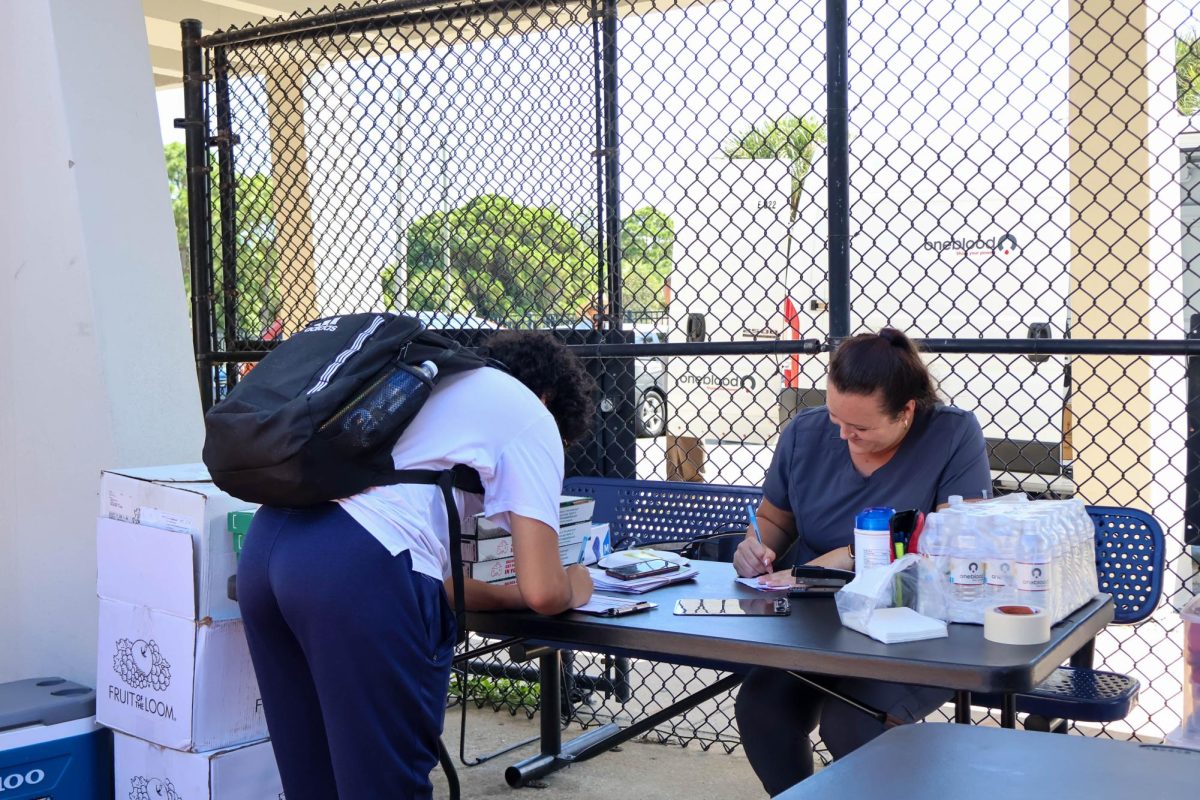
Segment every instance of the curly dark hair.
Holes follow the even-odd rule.
[[[546,402],[546,406],[554,418],[562,438],[566,444],[577,441],[589,431],[594,414],[597,385],[580,361],[562,342],[548,333],[532,331],[503,331],[490,336],[480,348],[481,354],[499,361],[507,367],[509,373]]]

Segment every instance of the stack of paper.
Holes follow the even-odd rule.
[[[596,591],[601,591],[639,594],[671,584],[692,579],[698,575],[698,571],[693,567],[687,566],[673,572],[627,580],[616,579],[608,576],[603,569],[589,568]]]

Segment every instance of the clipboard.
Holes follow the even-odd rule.
[[[634,601],[623,598],[614,598],[601,595],[593,595],[588,603],[572,610],[582,613],[602,617],[616,617],[648,611],[657,607],[657,603],[649,601]]]

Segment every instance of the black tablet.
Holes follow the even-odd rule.
[[[676,601],[674,614],[688,616],[785,616],[790,614],[790,604],[787,597],[772,597],[729,599],[681,599]]]

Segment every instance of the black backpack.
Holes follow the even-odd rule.
[[[455,580],[460,637],[464,637],[460,522],[451,489],[483,493],[477,472],[461,465],[449,470],[395,470],[391,448],[418,413],[435,382],[448,375],[499,364],[430,331],[416,318],[388,313],[360,313],[314,320],[275,348],[205,415],[204,461],[215,484],[230,495],[249,502],[298,508],[351,496],[371,486],[405,483],[435,484],[442,490],[450,523],[450,552]],[[437,372],[431,377],[420,366],[432,362]]]

